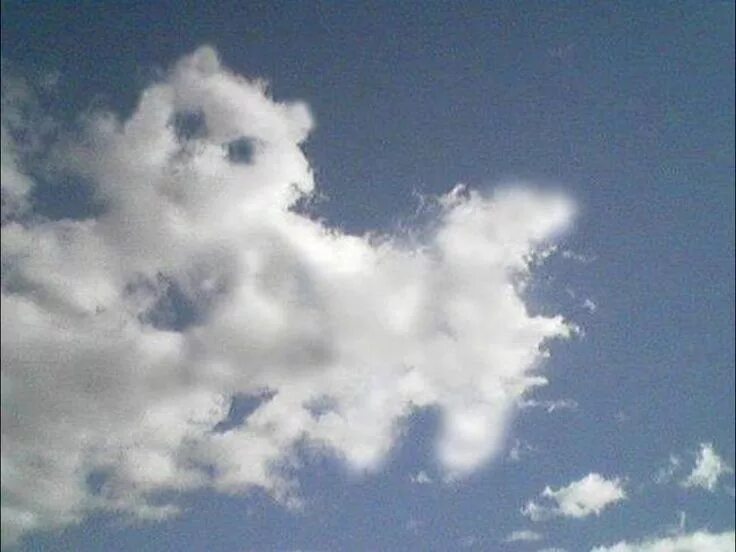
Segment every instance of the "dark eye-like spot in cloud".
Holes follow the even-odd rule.
[[[201,138],[207,135],[207,127],[205,115],[202,111],[179,111],[172,116],[171,124],[177,137],[180,141],[184,141]]]
[[[247,137],[242,137],[227,143],[227,154],[228,158],[232,163],[241,164],[249,164],[252,162],[255,150],[254,141]]]
[[[276,391],[264,391],[256,395],[236,394],[232,399],[227,417],[216,425],[212,430],[216,433],[223,433],[231,429],[241,426],[248,418],[252,414],[263,404],[268,402],[276,395]]]
[[[144,320],[157,329],[181,332],[196,324],[201,319],[201,314],[195,303],[182,289],[175,281],[159,274],[159,286],[162,292],[155,304],[144,314]]]
[[[35,214],[53,220],[67,219],[72,220],[82,220],[99,217],[104,211],[104,205],[95,194],[95,187],[91,181],[83,177],[75,175],[36,175],[34,177],[34,186],[31,191],[31,201]]]
[[[127,284],[124,291],[125,296],[131,299],[136,298],[141,312],[139,318],[142,322],[160,330],[182,332],[201,321],[202,314],[195,300],[189,296],[175,280],[163,274],[158,274],[154,280],[142,276]]]
[[[323,395],[308,402],[305,407],[314,418],[319,418],[331,412],[337,411],[339,404],[337,400],[334,397]]]
[[[87,488],[91,495],[96,496],[100,496],[106,483],[107,483],[110,477],[110,473],[106,470],[102,469],[94,469],[86,475],[85,483]]]

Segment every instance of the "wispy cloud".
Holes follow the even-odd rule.
[[[518,530],[514,531],[507,536],[503,541],[507,543],[520,542],[534,542],[539,541],[543,538],[541,534],[531,530],[525,529],[523,530]]]
[[[684,487],[690,488],[695,487],[702,488],[712,492],[716,490],[719,478],[726,474],[733,473],[733,468],[726,463],[716,452],[712,444],[706,443],[702,443],[696,459],[695,465],[692,471],[681,483]]]
[[[680,457],[674,454],[671,454],[666,464],[660,467],[656,472],[653,477],[654,482],[658,484],[666,484],[673,480],[677,472],[682,468],[682,462]]]
[[[532,454],[537,451],[537,448],[527,442],[517,438],[514,441],[508,453],[508,460],[512,462],[518,462],[524,457]]]
[[[578,403],[571,399],[546,400],[526,399],[521,399],[518,403],[520,408],[524,409],[535,408],[540,408],[550,413],[552,413],[556,411],[567,410],[573,411],[578,409]]]
[[[657,484],[667,484],[679,479],[679,485],[685,488],[700,488],[713,492],[717,491],[719,481],[723,476],[733,473],[733,469],[724,459],[719,456],[711,443],[701,443],[694,459],[694,465],[688,475],[682,476],[687,468],[682,455],[671,454],[667,462],[656,470],[652,480]]]
[[[592,300],[590,298],[586,298],[583,302],[582,307],[592,313],[596,311],[598,307],[596,303]]]

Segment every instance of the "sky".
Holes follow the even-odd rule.
[[[2,1],[2,548],[9,550],[401,551],[405,550],[598,551],[734,550],[734,370],[734,6],[732,2],[200,2],[50,3]]]

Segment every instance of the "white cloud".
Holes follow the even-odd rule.
[[[417,484],[427,484],[432,483],[432,479],[426,472],[422,470],[416,474],[410,476],[410,482]]]
[[[596,473],[591,473],[583,478],[557,490],[553,490],[548,485],[541,494],[542,504],[530,500],[522,509],[522,513],[527,516],[533,521],[540,521],[560,516],[574,518],[582,518],[593,514],[598,516],[608,506],[625,499],[626,495],[622,482],[619,478],[607,479]]]
[[[133,115],[124,121],[109,113],[86,114],[74,136],[54,144],[44,168],[47,174],[72,173],[93,183],[95,198],[105,208],[99,216],[82,220],[48,220],[23,210],[33,184],[9,135],[3,134],[3,186],[17,206],[5,213],[2,235],[2,534],[7,543],[29,530],[65,525],[99,509],[155,519],[176,513],[175,505],[156,502],[157,493],[209,487],[230,494],[258,485],[286,503],[294,502],[294,485],[282,469],[301,442],[338,454],[353,470],[377,469],[401,432],[401,425],[416,408],[434,406],[442,413],[436,455],[447,476],[460,477],[485,464],[501,451],[509,421],[520,396],[541,380],[538,371],[546,340],[568,337],[571,328],[561,317],[530,316],[513,283],[528,276],[534,251],[547,245],[570,224],[574,209],[568,198],[529,189],[505,189],[490,195],[457,189],[437,201],[437,215],[419,241],[347,235],[291,210],[299,199],[314,193],[313,174],[300,146],[312,127],[310,112],[302,103],[279,103],[269,98],[262,84],[239,77],[221,66],[214,51],[204,47],[179,62],[163,79],[145,90]],[[221,431],[234,397],[264,397],[248,419]],[[227,147],[238,139],[248,152],[243,159],[229,155]],[[199,128],[182,128],[181,116]]]
[[[516,530],[509,534],[503,541],[509,543],[516,542],[534,542],[542,540],[542,535],[536,532],[529,530]]]
[[[634,543],[630,543],[623,541],[611,546],[603,546],[594,548],[591,552],[732,552],[736,544],[736,535],[733,531],[720,533],[711,533],[707,531],[698,531],[693,533],[663,538],[653,538]]]
[[[715,451],[712,444],[702,443],[697,457],[695,466],[689,476],[682,481],[683,487],[699,487],[712,492],[716,490],[718,481],[721,476],[733,472],[733,470]]]

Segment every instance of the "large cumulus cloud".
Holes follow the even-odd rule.
[[[51,175],[70,174],[93,185],[95,210],[86,217],[50,219],[33,210],[33,183],[8,118],[3,120],[2,337],[2,539],[8,543],[27,531],[71,523],[98,508],[155,519],[175,512],[175,505],[162,501],[161,492],[208,487],[229,493],[260,486],[285,503],[295,499],[293,484],[282,468],[304,442],[339,455],[354,470],[376,469],[399,436],[402,421],[416,408],[435,406],[443,416],[437,440],[437,457],[449,477],[461,477],[487,462],[499,451],[509,417],[523,392],[544,382],[537,369],[547,340],[567,336],[572,328],[560,317],[531,316],[518,294],[518,281],[528,275],[533,255],[568,226],[574,207],[563,196],[512,188],[489,195],[456,188],[436,201],[435,215],[418,239],[346,235],[296,211],[296,203],[314,192],[314,178],[300,146],[313,126],[308,108],[299,103],[279,103],[270,98],[263,84],[242,78],[222,67],[214,50],[204,47],[177,63],[162,80],[146,89],[128,120],[100,112],[83,116],[78,131],[58,139],[45,154]],[[264,396],[256,410],[241,423],[225,423],[234,397]]]
[[[669,537],[654,538],[632,543],[623,541],[608,547],[604,546],[596,547],[591,552],[670,552],[674,551],[681,552],[732,552],[736,544],[736,534],[732,532],[712,533],[708,531],[702,530],[687,534],[680,534]]]

